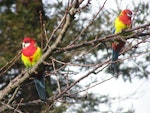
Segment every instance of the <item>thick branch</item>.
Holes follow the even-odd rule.
[[[118,34],[114,34],[108,35],[107,36],[100,38],[102,37],[98,38],[94,39],[95,40],[87,41],[74,45],[72,45],[62,48],[61,48],[54,52],[55,53],[60,53],[66,51],[68,51],[79,48],[91,45],[105,42],[110,41],[115,41],[113,40],[118,39],[117,35],[118,36],[122,33],[116,33]],[[150,35],[150,32],[149,31],[145,33],[139,32],[136,33],[136,32],[128,36],[120,36],[124,39],[127,39],[136,37],[141,36],[145,36]],[[150,23],[140,26],[137,27],[132,29],[126,30],[123,32],[126,33],[137,30],[148,27],[150,26]]]
[[[11,81],[9,83],[4,89],[0,91],[0,100],[1,100],[9,93],[15,88],[18,86],[29,77],[30,74],[35,72],[38,68],[39,65],[42,64],[42,63],[57,46],[58,45],[65,34],[65,33],[70,25],[71,22],[73,18],[71,17],[75,15],[74,7],[72,7],[69,12],[70,13],[72,14],[65,13],[67,14],[63,15],[66,17],[61,19],[65,19],[66,20],[64,26],[63,26],[61,31],[55,42],[49,47],[48,46],[48,50],[43,54],[41,58],[33,68],[31,68],[31,70],[24,73],[22,73],[15,78]]]

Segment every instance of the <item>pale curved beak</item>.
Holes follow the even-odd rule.
[[[127,14],[128,17],[132,17],[132,14]]]

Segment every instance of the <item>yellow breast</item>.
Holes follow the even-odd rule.
[[[21,56],[21,60],[22,60],[26,68],[29,68],[36,64],[41,57],[42,56],[42,52],[40,48],[38,47],[34,54],[31,56],[26,56],[22,54]]]
[[[116,28],[115,33],[118,33],[122,31],[123,30],[127,29],[127,25],[120,21],[119,18],[116,18],[115,23],[115,30]]]

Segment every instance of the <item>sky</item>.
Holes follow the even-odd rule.
[[[135,77],[135,78],[132,79],[132,83],[128,81],[125,82],[121,79],[123,78],[115,79],[114,78],[106,82],[88,90],[89,92],[93,92],[96,94],[103,94],[107,95],[108,94],[112,96],[113,97],[117,97],[121,99],[123,98],[130,97],[124,101],[122,100],[115,101],[112,107],[113,107],[114,111],[116,111],[119,105],[120,107],[122,106],[127,109],[133,107],[133,108],[135,111],[135,113],[150,113],[150,107],[149,109],[150,101],[150,79],[139,79]],[[149,0],[118,0],[119,6],[117,6],[121,9],[123,9],[127,8],[133,10],[134,10],[132,4],[131,6],[131,2],[135,2],[135,6],[136,5],[140,2],[150,3]],[[98,10],[99,7],[102,6],[105,0],[92,0],[92,2],[91,3],[93,12]],[[107,0],[107,1],[104,7],[110,9],[117,9],[115,0]],[[84,80],[80,83],[82,86],[86,86],[87,84],[84,83],[89,83],[95,78],[90,77]],[[100,72],[98,76],[99,78],[97,79],[102,80],[107,76],[111,76],[109,75],[104,74],[106,73]],[[75,79],[79,78],[78,76],[84,75],[81,72],[80,75],[76,76]],[[47,0],[43,0],[45,3],[49,1]]]
[[[128,81],[124,82],[121,77],[118,79],[112,79],[102,84],[91,89],[91,93],[92,92],[103,94],[110,95],[113,97],[117,97],[121,99],[120,101],[118,98],[118,101],[113,103],[113,101],[112,100],[113,105],[111,106],[114,107],[114,111],[116,111],[119,106],[127,109],[132,107],[132,105],[134,110],[135,108],[135,113],[150,113],[149,104],[150,106],[150,80],[145,80],[147,79],[140,80],[136,78],[134,79],[132,79],[132,83],[131,83]],[[121,100],[124,99],[125,97],[125,100]],[[129,99],[126,99],[127,98]]]
[[[114,111],[116,111],[118,106],[122,106],[127,109],[132,107],[130,106],[132,106],[135,111],[135,113],[150,113],[150,107],[149,109],[150,101],[150,80],[148,79],[141,79],[133,78],[131,84],[129,81],[125,82],[121,79],[123,78],[118,78],[120,79],[112,79],[89,90],[89,92],[93,92],[99,94],[108,94],[115,97],[120,97],[122,98],[131,97],[124,101],[118,100],[118,102],[115,102],[112,107],[114,108]],[[136,5],[140,2],[150,3],[149,0],[119,0],[119,5],[120,9],[124,9],[128,8],[129,9],[134,10],[132,4],[131,6],[131,2],[135,2],[135,6]],[[92,0],[93,10],[98,10],[99,6],[102,6],[105,0]],[[104,7],[110,9],[110,8],[115,9],[117,9],[115,0],[107,0],[107,1]],[[99,76],[103,75],[104,76],[109,76],[104,73],[102,72],[103,73],[99,73]],[[101,80],[101,76],[99,79]],[[85,85],[81,83],[83,86]],[[149,69],[150,71],[150,68]]]
[[[135,111],[135,113],[150,113],[150,107],[149,109],[150,101],[150,79],[141,79],[133,78],[131,84],[129,81],[125,82],[121,79],[123,78],[118,78],[120,79],[112,79],[89,90],[89,92],[93,92],[99,94],[108,94],[115,97],[119,97],[123,98],[130,97],[124,101],[120,100],[117,101],[119,102],[114,102],[113,106],[112,106],[114,109],[114,111],[117,111],[117,108],[122,106],[127,109],[132,107],[130,106],[132,106]],[[143,2],[148,3],[150,4],[149,0],[118,0],[119,2],[119,7],[120,9],[124,9],[128,8],[129,9],[134,10],[132,4],[131,6],[131,2],[135,2],[135,5],[142,1]],[[99,6],[102,6],[105,0],[92,0],[93,10],[98,10]],[[107,1],[104,7],[110,9],[117,9],[115,2],[117,0],[107,0]],[[99,76],[103,75],[104,76],[109,76],[102,72],[98,74],[100,75]],[[101,80],[101,76],[99,79]],[[81,84],[84,86],[82,83]],[[149,69],[150,71],[150,68]]]

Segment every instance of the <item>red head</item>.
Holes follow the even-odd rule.
[[[35,42],[32,38],[26,37],[23,39],[22,47],[25,48],[31,45],[34,45],[35,43]]]
[[[123,9],[120,15],[129,17],[130,19],[132,16],[132,11],[128,9],[125,9],[124,11]]]

